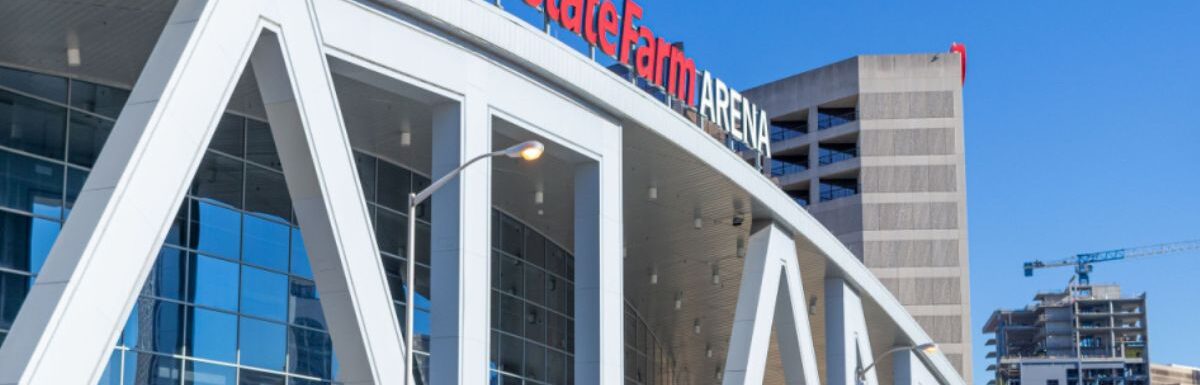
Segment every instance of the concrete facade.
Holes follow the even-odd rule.
[[[931,335],[969,383],[971,376],[970,304],[963,132],[962,82],[959,55],[951,53],[907,55],[859,56],[746,90],[745,95],[771,113],[773,159],[763,169],[777,184],[825,225],[886,285]]]
[[[984,326],[983,332],[995,335],[987,344],[996,348],[986,356],[996,362],[988,367],[996,377],[988,383],[1001,385],[1042,384],[1077,385],[1086,384],[1150,384],[1145,295],[1123,297],[1117,285],[1072,285],[1062,292],[1043,293],[1036,296],[1035,303],[1024,308],[995,311]]]

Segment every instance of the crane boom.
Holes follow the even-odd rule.
[[[1075,266],[1077,275],[1080,283],[1087,284],[1090,280],[1089,274],[1093,271],[1093,263],[1105,262],[1137,257],[1143,257],[1181,252],[1200,249],[1200,239],[1180,242],[1166,243],[1141,247],[1127,248],[1080,254],[1060,260],[1044,261],[1037,260],[1024,263],[1024,272],[1027,277],[1032,276],[1035,269],[1039,269],[1069,266]]]

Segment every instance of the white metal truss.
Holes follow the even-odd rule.
[[[293,203],[300,223],[329,329],[342,366],[342,382],[348,384],[401,384],[405,370],[402,341],[361,189],[356,177],[350,145],[338,109],[314,14],[306,3],[276,0],[179,0],[105,147],[0,353],[0,384],[94,384],[100,379],[111,352],[215,130],[216,125],[247,62],[252,63],[261,90]]]
[[[871,366],[874,360],[861,298],[857,292],[842,278],[828,278],[825,283],[826,345],[826,379],[829,384],[840,385],[856,384],[861,385],[878,385],[877,376],[873,370],[865,373],[862,380],[857,379],[859,369]]]
[[[723,384],[762,384],[767,360],[773,320],[775,324],[787,385],[819,385],[819,378],[817,364],[794,240],[774,224],[770,224],[751,235],[746,257],[730,343],[724,371]]]

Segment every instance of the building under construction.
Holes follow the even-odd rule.
[[[984,326],[983,332],[994,335],[986,344],[995,348],[987,357],[996,361],[987,370],[995,372],[995,380],[988,385],[1136,385],[1149,383],[1149,366],[1145,293],[1131,297],[1122,296],[1120,285],[1091,285],[1071,284],[1064,292],[1038,293],[1033,304],[1021,309],[995,311]]]

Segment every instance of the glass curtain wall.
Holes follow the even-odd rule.
[[[114,351],[100,384],[329,384],[337,375],[338,367],[307,258],[268,124],[228,112],[222,119]],[[129,94],[126,90],[75,80],[0,67],[0,344],[7,333]],[[429,185],[426,177],[360,152],[356,158],[398,315],[404,312],[405,199],[410,191]],[[427,381],[429,315],[429,210],[419,210],[419,238],[416,324],[420,378]]]
[[[490,383],[494,385],[574,384],[574,257],[564,249],[538,232],[504,213],[493,211],[493,220],[491,321],[492,325],[490,371]]]

